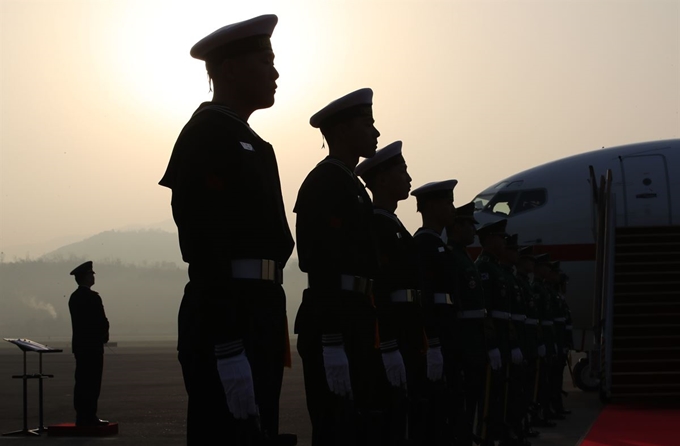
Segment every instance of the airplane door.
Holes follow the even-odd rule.
[[[666,159],[662,154],[631,156],[620,158],[622,169],[623,183],[625,226],[640,226],[667,225],[671,224],[670,199],[670,192]]]

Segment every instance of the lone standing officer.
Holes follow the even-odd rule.
[[[282,271],[292,252],[294,244],[286,219],[276,158],[272,147],[248,125],[252,112],[273,106],[277,78],[270,38],[278,19],[275,15],[264,15],[218,29],[195,44],[189,54],[204,62],[214,90],[213,100],[200,105],[179,135],[161,185],[172,189],[172,209],[183,260],[189,264],[189,279],[180,308],[178,351],[188,397],[187,438],[189,445],[225,444],[249,444],[260,441],[277,441],[280,394],[287,340],[285,295],[282,286]]]
[[[372,284],[378,266],[372,227],[373,204],[354,171],[360,157],[370,158],[375,155],[379,133],[375,127],[372,111],[372,89],[364,88],[348,94],[332,102],[311,117],[310,125],[320,129],[328,144],[329,154],[308,175],[300,188],[294,210],[296,214],[297,246],[300,269],[308,274],[308,287],[303,294],[303,299],[296,318],[295,331],[298,335],[298,350],[302,359],[307,403],[311,421],[313,446],[377,444],[380,426],[379,378],[381,369],[379,351],[375,347],[376,314],[371,298]]]
[[[72,350],[76,360],[74,398],[74,405],[76,412],[76,426],[95,426],[108,425],[108,421],[99,419],[97,412],[97,404],[100,393],[103,369],[103,361],[104,345],[109,341],[109,323],[105,313],[100,295],[91,289],[95,281],[92,261],[87,261],[69,272],[74,276],[79,288],[71,294],[69,301],[69,307],[72,325]]]
[[[386,419],[387,444],[401,445],[408,437],[412,444],[422,444],[424,431],[424,412],[423,407],[425,379],[425,349],[416,246],[412,236],[395,214],[399,202],[408,198],[411,185],[411,180],[402,152],[402,141],[396,141],[376,152],[375,156],[365,160],[356,167],[355,173],[363,179],[372,194],[374,206],[373,221],[379,256],[379,268],[376,278],[374,293],[379,325],[380,345],[385,372],[391,388],[391,402]]]

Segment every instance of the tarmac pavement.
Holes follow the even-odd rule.
[[[10,446],[42,444],[79,446],[83,445],[112,443],[118,446],[153,446],[157,445],[170,446],[185,444],[186,396],[174,341],[120,341],[116,347],[106,349],[103,381],[98,414],[102,418],[119,423],[119,432],[116,436],[97,438],[51,437],[45,432],[40,437],[12,436],[0,436],[0,444]],[[43,373],[53,374],[54,378],[44,380],[44,417],[45,425],[74,421],[75,415],[72,404],[75,361],[67,342],[44,342],[51,347],[62,348],[64,353],[43,354]],[[574,411],[554,428],[544,428],[540,437],[531,441],[533,446],[572,446],[580,443],[602,408],[597,393],[585,393],[573,387],[567,371],[565,375],[565,390],[570,394],[565,400],[565,407]],[[0,346],[0,433],[23,429],[22,383],[20,379],[11,379],[12,375],[23,374],[23,354],[16,346],[3,342]],[[300,446],[311,446],[311,428],[306,407],[301,362],[298,355],[293,354],[293,368],[285,370],[281,400],[280,431],[297,433]],[[38,380],[28,380],[28,429],[38,428]],[[38,354],[29,352],[27,356],[27,373],[38,373]],[[295,340],[291,339],[291,345],[295,353]]]

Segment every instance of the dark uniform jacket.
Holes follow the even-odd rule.
[[[507,357],[511,349],[518,346],[516,333],[509,317],[494,317],[494,312],[507,313],[511,313],[511,300],[514,287],[514,281],[502,267],[496,257],[488,252],[482,251],[475,263],[481,275],[485,296],[487,309],[494,323],[499,348],[503,356]]]
[[[483,356],[485,360],[487,351],[497,347],[494,327],[488,315],[482,318],[469,318],[464,317],[465,312],[472,312],[486,309],[485,304],[485,297],[481,275],[466,249],[463,245],[451,242],[449,246],[454,255],[456,266],[455,272],[458,284],[460,315],[460,338],[463,342],[463,352],[469,356]]]
[[[102,300],[98,293],[85,286],[79,286],[77,290],[73,292],[69,300],[69,308],[71,316],[72,328],[72,352],[76,354],[88,353],[99,354],[103,354],[103,344],[107,343],[109,339],[109,323],[104,311]]]
[[[308,274],[309,288],[303,297],[303,304],[296,320],[296,333],[308,329],[319,330],[325,334],[339,334],[346,330],[353,317],[375,318],[375,310],[367,295],[340,289],[340,275],[355,276],[373,280],[378,269],[376,248],[373,232],[373,208],[371,200],[361,182],[347,166],[337,159],[329,156],[319,163],[308,175],[300,188],[294,210],[297,215],[296,225],[298,258],[300,269]],[[313,304],[305,305],[313,300]]]
[[[554,327],[555,307],[555,303],[543,279],[535,278],[533,284],[535,295],[541,323],[541,332],[546,349],[547,355],[553,355],[556,353],[555,348],[556,339]],[[551,325],[546,325],[547,322]]]
[[[276,158],[272,146],[257,135],[248,124],[227,107],[209,102],[201,105],[183,129],[175,145],[169,164],[160,184],[172,189],[172,211],[179,235],[179,242],[183,260],[188,263],[191,285],[197,284],[201,292],[197,292],[199,319],[193,323],[208,331],[202,334],[214,345],[243,338],[246,321],[235,295],[240,294],[242,282],[231,281],[231,259],[267,259],[276,261],[282,270],[291,254],[294,244],[285,213]]]
[[[533,288],[527,274],[518,273],[516,277],[518,282],[524,303],[525,313],[527,318],[525,322],[525,349],[523,349],[523,355],[528,362],[537,358],[537,347],[544,342],[540,336],[541,330],[538,324],[540,316]]]
[[[408,303],[394,303],[391,299],[391,293],[397,290],[420,290],[416,246],[412,236],[403,225],[396,215],[381,209],[375,209],[373,221],[379,256],[379,267],[376,277],[374,290],[375,302],[377,307],[381,342],[385,343],[395,340],[402,340],[406,337],[410,339],[420,339],[422,347],[423,324],[420,301]]]
[[[455,336],[457,328],[456,315],[458,309],[459,287],[456,277],[456,261],[453,254],[436,232],[430,229],[421,228],[416,231],[414,236],[418,249],[418,258],[421,284],[423,295],[423,306],[426,335],[430,341],[439,338],[446,351],[458,350],[459,343]],[[449,296],[449,303],[435,303],[435,294],[445,294]]]
[[[512,316],[512,323],[517,339],[517,345],[523,353],[527,349],[525,324],[526,314],[525,300],[520,283],[517,277],[513,266],[509,265],[503,265],[502,267],[512,284],[510,291],[510,312]]]

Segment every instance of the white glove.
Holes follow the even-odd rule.
[[[537,353],[539,357],[544,358],[546,355],[546,348],[544,344],[542,344],[538,346]]]
[[[427,378],[431,381],[435,382],[441,380],[443,376],[443,371],[444,363],[440,345],[435,347],[429,347],[427,351]]]
[[[255,401],[254,389],[251,368],[244,352],[228,358],[217,359],[217,368],[225,394],[228,407],[230,411],[236,419],[245,419],[252,415],[257,415],[257,409]]]
[[[523,355],[520,349],[521,348],[515,348],[511,350],[511,359],[513,364],[518,365],[522,363],[523,359]]]
[[[501,354],[498,348],[496,348],[489,351],[488,352],[489,362],[492,369],[493,370],[499,370],[502,366]]]
[[[331,345],[327,346],[323,346],[323,361],[328,385],[331,392],[341,396],[351,395],[351,385],[348,360],[343,345]]]
[[[382,355],[383,363],[386,371],[387,377],[392,386],[397,387],[406,387],[406,371],[402,356],[398,349],[390,352],[383,352]]]

